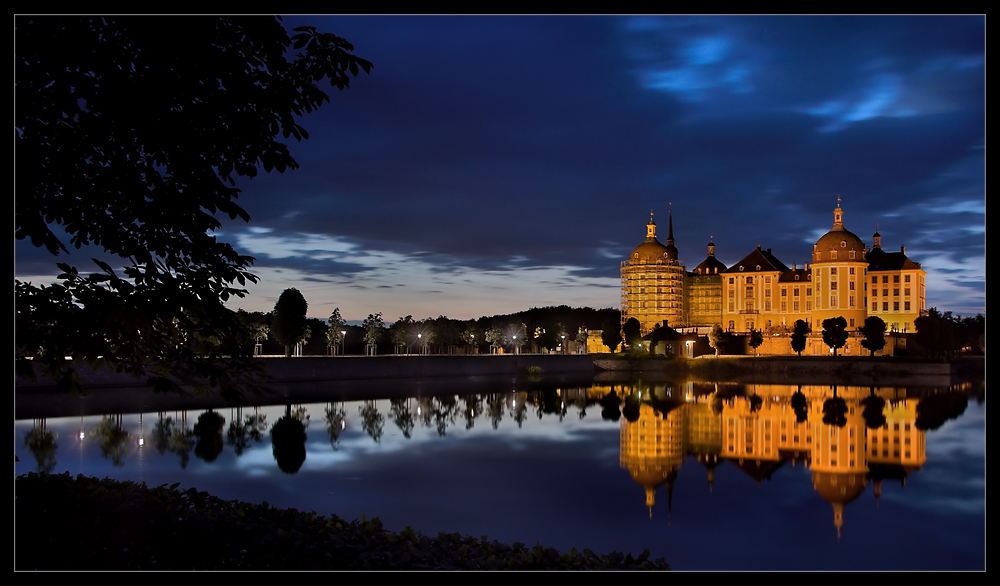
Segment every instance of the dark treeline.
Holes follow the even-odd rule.
[[[599,330],[608,321],[618,323],[619,311],[613,308],[595,309],[589,307],[577,308],[562,305],[555,307],[532,308],[524,311],[465,320],[453,319],[443,316],[415,319],[410,315],[397,317],[383,316],[388,323],[381,328],[380,340],[376,345],[378,354],[408,354],[417,353],[444,354],[489,353],[492,345],[509,353],[515,345],[522,352],[539,352],[585,348],[586,330]],[[339,330],[345,332],[340,343],[331,343],[329,320],[308,317],[306,337],[301,350],[301,355],[329,355],[334,352],[355,355],[366,353],[366,328],[357,325],[341,324]],[[258,353],[265,355],[285,354],[285,348],[273,335],[274,312],[247,312],[240,309],[239,314],[246,327],[237,343],[244,344],[259,344]]]

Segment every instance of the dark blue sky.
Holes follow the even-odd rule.
[[[290,146],[301,169],[242,181],[241,203],[253,218],[248,226],[227,223],[223,236],[254,257],[261,280],[241,307],[269,311],[283,288],[298,287],[310,303],[310,316],[327,317],[335,306],[351,321],[379,311],[390,321],[399,316],[470,318],[548,305],[619,307],[619,264],[642,239],[651,208],[665,240],[668,212],[672,207],[676,246],[689,269],[704,259],[710,237],[722,262],[733,264],[760,244],[788,265],[808,263],[813,243],[831,227],[838,194],[842,199],[846,227],[870,244],[877,223],[886,249],[905,251],[928,272],[927,306],[964,314],[985,312],[985,18],[981,16],[842,17],[368,16],[332,17],[285,16],[286,29],[305,24],[347,38],[375,68],[342,93],[330,87],[331,102],[302,120],[311,139]]]

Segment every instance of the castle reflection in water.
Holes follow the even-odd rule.
[[[649,515],[671,515],[673,486],[680,474],[704,474],[710,489],[719,465],[733,465],[759,483],[785,464],[811,470],[813,489],[832,506],[832,521],[839,539],[847,505],[862,495],[870,484],[877,500],[884,482],[900,483],[926,463],[925,433],[964,412],[969,396],[981,393],[982,382],[939,389],[887,387],[772,385],[682,382],[631,382],[618,384],[594,384],[587,387],[396,399],[373,401],[357,401],[357,407],[344,403],[233,408],[227,424],[224,413],[208,410],[197,415],[187,412],[105,416],[97,423],[71,418],[16,423],[15,450],[26,449],[33,454],[39,471],[51,471],[56,465],[58,428],[83,448],[84,441],[100,444],[100,456],[117,468],[137,467],[142,477],[143,450],[155,449],[162,456],[179,455],[181,468],[187,468],[193,454],[203,464],[213,464],[228,445],[237,459],[252,447],[270,443],[279,468],[286,474],[295,474],[306,460],[306,433],[290,451],[279,445],[279,422],[300,421],[302,429],[325,418],[325,430],[334,451],[345,428],[361,429],[377,443],[383,441],[387,420],[398,428],[406,443],[421,424],[444,438],[450,427],[463,424],[468,431],[481,419],[496,429],[507,416],[521,427],[529,413],[559,417],[559,424],[575,405],[582,421],[588,407],[599,406],[605,426],[619,424],[619,464],[643,490]],[[18,473],[26,472],[30,458],[22,457]],[[282,454],[292,454],[290,461],[281,462]],[[308,430],[311,437],[318,432],[315,425]]]
[[[588,392],[602,396],[612,392],[640,399],[627,399],[621,422],[620,464],[645,491],[646,504],[652,517],[658,491],[665,494],[669,515],[673,485],[687,456],[693,456],[703,465],[708,484],[713,484],[715,468],[725,461],[733,464],[759,483],[785,464],[805,466],[811,470],[814,490],[833,506],[833,523],[839,533],[844,521],[844,506],[859,497],[871,482],[875,498],[879,498],[883,481],[905,482],[907,476],[921,467],[926,460],[925,431],[917,426],[918,398],[906,398],[906,389],[844,386],[742,385],[738,388],[719,384],[701,385],[690,383],[679,388],[666,384],[640,385],[638,394],[629,395],[633,387],[595,387]]]

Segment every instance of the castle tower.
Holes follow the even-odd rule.
[[[651,212],[645,240],[634,249],[628,259],[621,262],[621,321],[623,325],[630,317],[639,320],[641,333],[646,336],[657,325],[662,325],[665,320],[672,325],[682,324],[683,317],[684,265],[678,259],[678,252],[674,245],[671,213],[668,223],[668,237],[666,246],[658,241],[655,234],[656,226]]]

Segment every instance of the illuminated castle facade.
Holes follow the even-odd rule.
[[[666,246],[656,239],[656,225],[650,216],[646,238],[621,265],[621,321],[636,318],[644,335],[665,323],[673,327],[710,327],[718,324],[729,331],[744,332],[753,329],[775,332],[788,331],[798,319],[809,323],[814,331],[822,330],[822,321],[834,317],[844,317],[850,330],[861,328],[869,314],[883,318],[890,331],[914,331],[913,321],[926,311],[926,274],[919,264],[906,257],[904,247],[898,252],[884,252],[877,228],[870,248],[857,236],[845,228],[839,197],[833,227],[814,244],[810,263],[788,267],[761,245],[729,268],[716,258],[714,242],[708,244],[708,256],[690,272],[686,271],[674,243],[671,213]]]

